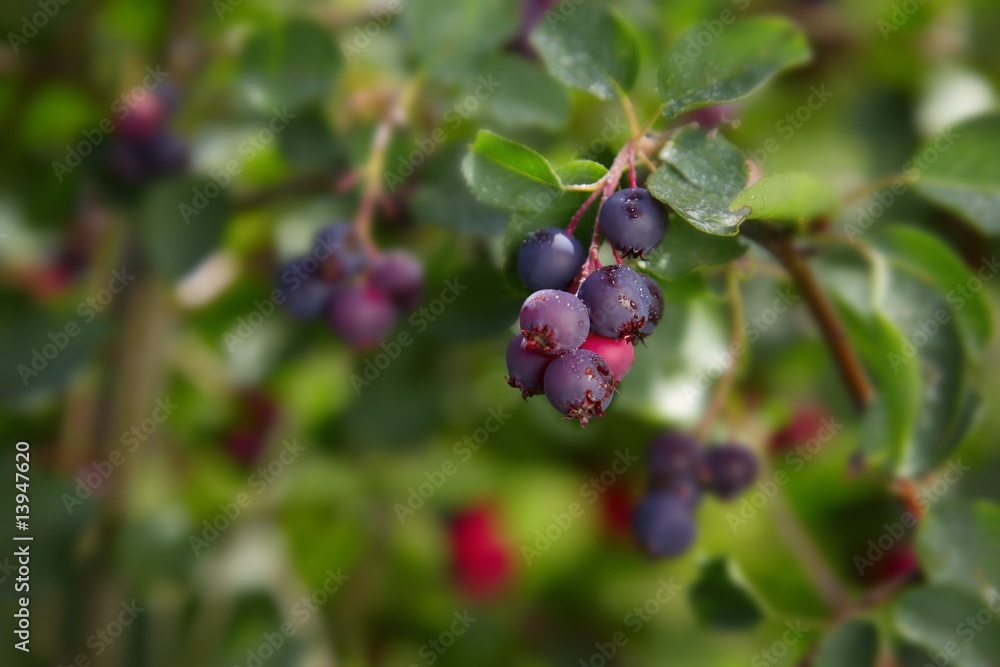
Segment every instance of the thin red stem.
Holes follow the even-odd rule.
[[[583,215],[596,199],[598,195],[602,192],[603,188],[599,187],[590,195],[588,197],[574,215],[566,229],[566,233],[570,235],[572,234]]]
[[[628,146],[629,178],[630,182],[630,188],[634,190],[637,186],[637,183],[635,161],[635,146],[630,142]]]

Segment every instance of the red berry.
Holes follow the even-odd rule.
[[[589,350],[597,354],[607,362],[616,383],[620,381],[628,372],[632,366],[635,356],[634,348],[631,342],[624,340],[617,340],[604,337],[591,333],[580,347],[585,350]]]

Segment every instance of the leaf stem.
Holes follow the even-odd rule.
[[[871,195],[879,191],[890,187],[898,182],[905,184],[913,182],[904,173],[893,173],[863,185],[857,188],[846,195],[843,200],[843,205],[847,206],[862,200]]]
[[[862,412],[874,401],[875,391],[854,349],[850,346],[842,323],[829,298],[823,290],[809,265],[801,256],[795,245],[792,233],[765,221],[746,221],[740,230],[743,235],[766,248],[780,263],[798,287],[803,296],[833,355],[834,360],[858,411]]]

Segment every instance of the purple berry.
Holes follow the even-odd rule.
[[[602,416],[611,401],[614,389],[614,380],[609,367],[605,361],[595,353],[585,350],[574,350],[552,360],[545,372],[544,390],[549,402],[562,414],[568,418],[577,419],[583,427],[591,418]]]
[[[169,112],[166,101],[156,94],[144,90],[141,97],[133,95],[125,98],[115,128],[121,137],[126,140],[145,140],[161,130],[166,122]]]
[[[549,227],[534,232],[523,242],[519,250],[517,260],[517,269],[522,281],[527,289],[533,292],[544,289],[566,290],[580,271],[586,257],[586,252],[579,240],[564,231],[554,227]]]
[[[667,558],[679,556],[690,548],[696,536],[696,528],[692,509],[684,498],[670,491],[654,491],[642,499],[634,510],[632,524],[634,537],[640,548],[650,556],[658,558]]]
[[[645,323],[640,331],[642,338],[650,335],[662,319],[664,307],[664,298],[662,290],[656,280],[645,274],[641,274],[650,295],[650,301],[649,314]]]
[[[675,484],[687,479],[698,481],[703,465],[703,453],[699,442],[689,435],[678,432],[666,432],[653,438],[646,449],[646,457],[650,476],[651,484],[657,488],[669,488]]]
[[[666,207],[657,200],[644,188],[631,188],[621,190],[612,195],[601,207],[598,218],[600,229],[614,248],[618,250],[626,257],[642,257],[661,243],[667,230],[668,216]]]
[[[293,316],[303,319],[313,319],[319,317],[326,311],[333,292],[332,286],[323,280],[318,272],[319,264],[310,257],[294,259],[283,266],[279,275],[276,288],[284,297],[283,308]]]
[[[323,262],[322,273],[327,280],[333,282],[342,281],[359,273],[367,264],[368,259],[361,241],[355,232],[347,223],[335,222],[320,230],[317,234],[314,241],[314,255]]]
[[[379,289],[371,285],[348,286],[335,291],[331,300],[330,315],[330,323],[333,330],[339,335],[354,349],[364,349],[377,346],[391,330],[396,318],[396,310],[388,296]]]
[[[536,291],[524,301],[520,315],[520,328],[526,339],[525,348],[531,350],[535,350],[548,354],[558,354],[576,349],[585,341],[590,329],[590,318],[587,308],[581,300],[572,294],[552,289]]]
[[[148,172],[156,176],[165,176],[182,172],[187,168],[189,160],[189,151],[187,146],[179,137],[165,130],[157,133],[139,145],[140,153],[145,161]]]
[[[585,303],[590,313],[590,330],[601,336],[622,340],[640,339],[644,336],[642,329],[649,318],[651,297],[648,288],[641,275],[630,268],[620,265],[608,265],[600,268],[585,279],[578,293],[579,299]]]
[[[381,255],[376,259],[372,268],[371,277],[372,283],[386,293],[401,312],[412,312],[420,305],[423,295],[423,271],[420,262],[407,252],[396,250]]]
[[[506,360],[508,372],[507,382],[510,386],[521,390],[524,398],[543,393],[545,372],[554,357],[536,351],[528,350],[524,347],[525,337],[520,333],[509,344],[506,353]]]
[[[732,500],[750,486],[756,477],[758,465],[754,456],[750,450],[737,444],[730,443],[708,448],[704,455],[708,488],[722,500]]]

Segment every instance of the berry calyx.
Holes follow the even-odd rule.
[[[651,297],[648,288],[641,275],[629,267],[618,265],[603,266],[587,277],[583,282],[578,293],[579,298],[589,310],[591,331],[605,337],[621,340],[641,339],[645,334],[641,331],[649,318]]]
[[[603,416],[606,409],[611,401],[614,390],[614,379],[606,362],[595,353],[588,350],[573,350],[553,360],[546,369],[544,380],[544,391],[550,403],[562,414],[569,418],[578,420],[581,426],[585,426],[591,418]]]
[[[643,257],[661,243],[666,233],[668,222],[668,215],[666,207],[652,196],[646,188],[629,188],[618,191],[605,201],[599,212],[598,221],[601,230],[612,246],[626,257]]]
[[[523,334],[519,334],[509,344],[506,353],[506,361],[508,372],[507,381],[510,386],[521,390],[523,399],[534,395],[541,394],[544,390],[544,378],[545,372],[553,357],[543,353],[525,348],[525,339]]]
[[[587,308],[580,299],[569,293],[551,289],[536,291],[524,301],[520,315],[520,327],[525,339],[525,347],[529,350],[534,350],[548,354],[559,354],[578,348],[585,340],[590,329],[590,316]]]

